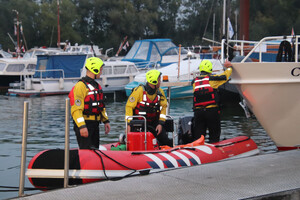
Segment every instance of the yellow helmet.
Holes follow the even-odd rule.
[[[153,85],[157,85],[158,83],[158,79],[162,73],[160,71],[156,70],[151,70],[146,73],[146,78],[147,82]]]
[[[94,74],[96,75],[100,73],[100,70],[103,65],[103,61],[99,58],[95,57],[91,57],[87,59],[86,60],[85,67]]]
[[[203,71],[207,72],[208,73],[212,73],[212,62],[208,60],[204,60],[200,63],[199,68],[200,72]]]

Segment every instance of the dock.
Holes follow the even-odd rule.
[[[186,199],[214,199],[218,200],[247,199],[262,199],[266,200],[277,199],[300,199],[300,150],[287,151],[254,156],[245,158],[240,158],[211,163],[190,167],[145,175],[141,175],[130,177],[115,181],[109,180],[105,181],[49,191],[22,197],[15,199],[38,200],[50,200],[59,199],[70,200],[83,199],[96,200],[100,199],[104,200],[119,199],[125,200],[140,199],[146,200],[161,199],[167,200]]]

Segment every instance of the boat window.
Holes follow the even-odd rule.
[[[45,60],[42,59],[40,60],[38,60],[38,70],[46,70],[47,63],[47,59],[43,59]]]
[[[114,74],[124,74],[126,70],[127,65],[126,67],[126,65],[123,65],[119,66],[114,66]]]
[[[20,72],[24,70],[25,66],[24,64],[9,64],[6,70],[8,72]]]
[[[170,48],[172,49],[168,49],[164,54],[165,55],[178,55],[178,51],[180,51],[176,48]]]
[[[130,50],[124,58],[126,59],[130,59],[133,58],[133,57],[137,50],[141,42],[135,42],[131,49]]]
[[[33,53],[31,50],[30,52],[26,52],[23,57],[25,59],[31,58],[31,57]]]
[[[160,54],[164,53],[165,51],[171,48],[177,47],[175,45],[175,44],[170,41],[165,41],[167,42],[156,42],[156,44],[159,50]],[[174,55],[176,55],[175,53]]]
[[[0,71],[3,71],[6,65],[6,63],[0,63]]]
[[[7,58],[11,58],[14,57],[10,54],[4,51],[2,51],[3,57]]]
[[[127,74],[128,72],[129,74],[138,72],[137,68],[133,65],[129,65],[127,70]]]
[[[152,62],[156,62],[161,60],[161,57],[157,49],[156,48],[152,48],[150,60]]]
[[[107,66],[107,65],[103,67],[103,69],[102,74],[105,75],[111,75],[112,73],[112,66]]]
[[[31,72],[35,70],[36,66],[35,64],[29,64],[27,67],[27,71]]]
[[[143,42],[140,47],[138,51],[134,57],[136,59],[148,60],[147,59],[149,47],[149,43],[147,42]]]
[[[46,53],[43,51],[35,51],[34,56],[35,58],[36,56],[37,55],[42,55]]]

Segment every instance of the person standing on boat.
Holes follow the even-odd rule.
[[[221,131],[220,114],[220,110],[218,105],[219,99],[217,90],[219,86],[220,86],[227,82],[232,72],[231,64],[228,60],[224,63],[224,67],[228,69],[221,74],[217,75],[212,75],[212,62],[208,60],[204,60],[199,64],[200,75],[201,76],[197,77],[192,81],[194,94],[193,102],[194,118],[193,135],[193,139],[195,140],[199,139],[202,135],[206,136],[206,131],[208,128],[209,134],[209,143],[219,142],[220,138]]]
[[[70,101],[71,107],[71,114],[73,118],[74,128],[76,135],[77,141],[80,149],[88,149],[99,148],[99,142],[100,136],[99,125],[101,122],[104,123],[105,130],[105,134],[108,134],[110,130],[109,120],[107,115],[105,106],[103,100],[103,92],[101,86],[94,79],[99,79],[104,65],[102,60],[96,57],[91,57],[86,60],[85,64],[85,68],[87,69],[85,77],[78,81],[69,94]]]
[[[147,122],[147,128],[157,139],[160,145],[164,145],[173,146],[173,140],[169,139],[164,126],[166,119],[167,100],[163,91],[160,87],[161,77],[161,72],[157,70],[151,70],[146,73],[146,78],[147,82],[145,85],[141,85],[135,88],[129,97],[126,106],[125,110],[126,120],[128,117],[128,124],[130,121],[130,116],[137,115],[141,115],[145,117]],[[126,131],[130,132],[130,126],[129,124]]]

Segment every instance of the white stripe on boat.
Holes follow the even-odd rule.
[[[201,164],[201,162],[198,156],[191,152],[192,151],[184,150],[179,150],[189,155],[199,164]]]
[[[152,154],[144,154],[144,155],[149,157],[151,159],[158,165],[160,169],[164,169],[165,168],[163,163],[161,159],[156,156]]]
[[[160,155],[164,157],[171,162],[174,167],[177,168],[178,168],[178,163],[175,158],[166,153],[160,153]]]
[[[191,164],[188,158],[184,155],[177,151],[172,151],[174,152],[170,152],[174,154],[183,160],[187,166],[191,166]]]
[[[107,148],[105,146],[101,145],[99,146],[99,150],[107,150]]]
[[[26,174],[29,178],[64,178],[64,169],[27,169]],[[69,170],[69,178],[73,178],[92,179],[104,179],[106,178],[102,169],[100,170],[101,169],[97,170]],[[133,170],[105,170],[106,175],[111,178],[112,177],[122,177],[133,172]],[[139,172],[134,172],[137,173]]]
[[[194,148],[198,149],[208,154],[212,154],[213,153],[211,148],[207,146],[201,146],[203,145],[199,146],[194,146]]]

